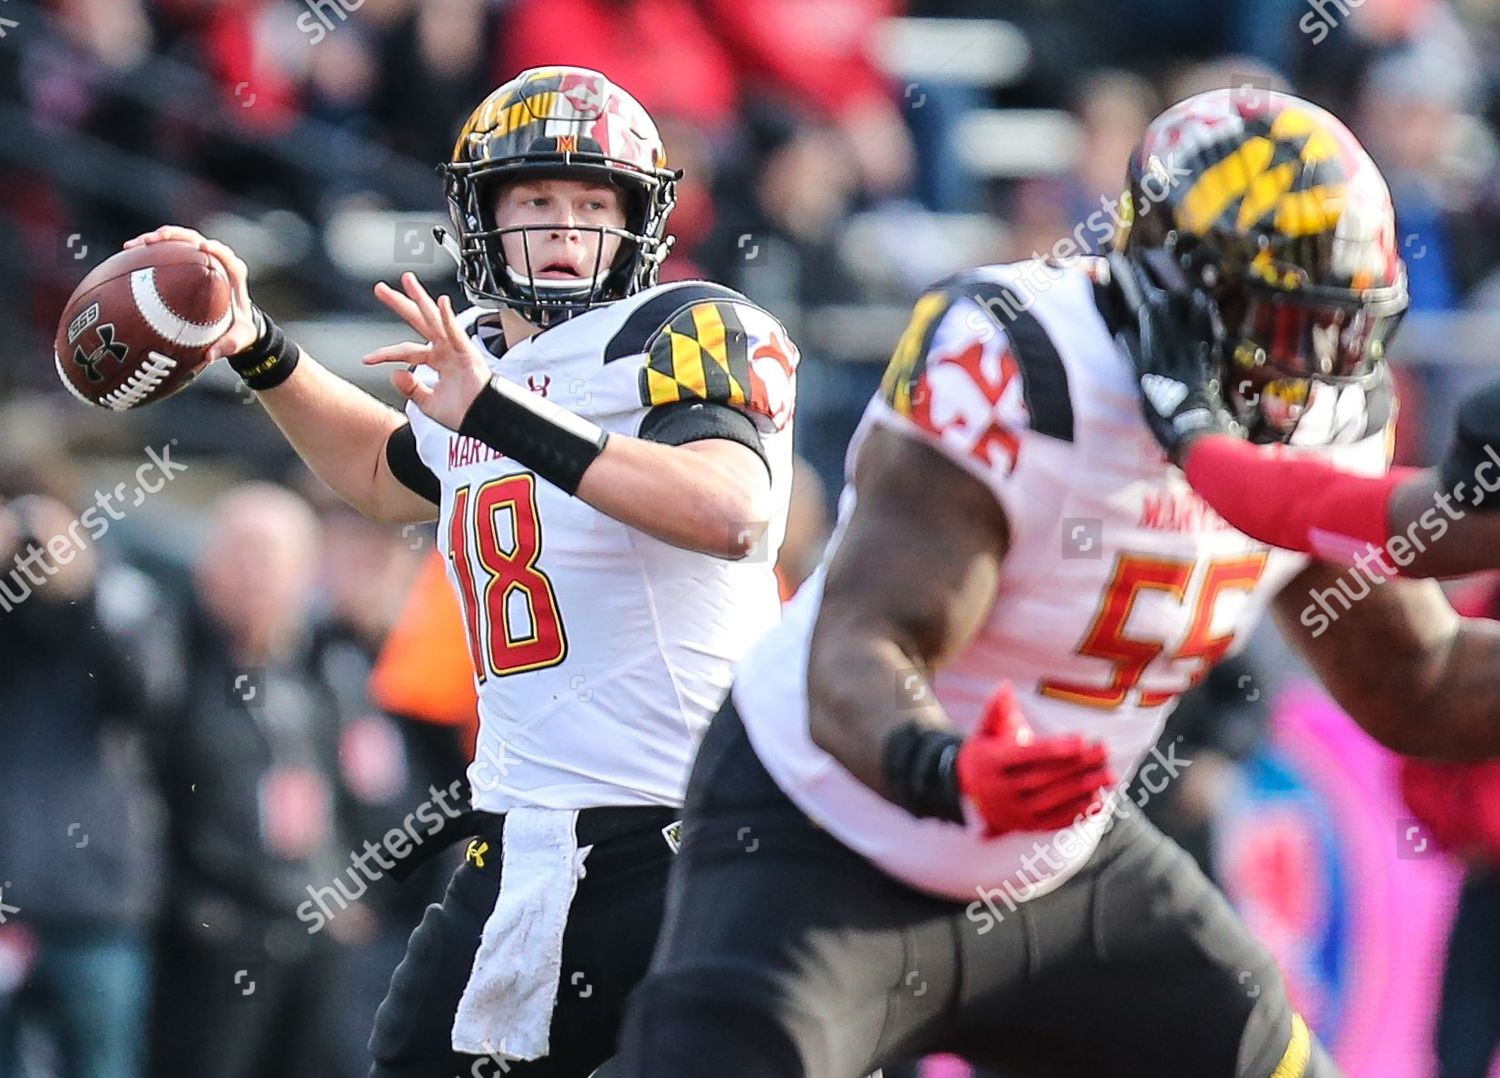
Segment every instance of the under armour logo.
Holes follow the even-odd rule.
[[[123,363],[128,353],[128,347],[114,339],[114,324],[102,324],[96,330],[100,340],[100,346],[91,353],[85,354],[81,346],[76,346],[73,358],[74,362],[84,367],[89,380],[95,382],[101,381],[103,376],[97,368],[106,355],[112,356],[118,363]]]
[[[548,391],[552,378],[548,375],[542,375],[539,380],[536,375],[527,375],[527,385],[531,391],[545,398],[548,396]]]
[[[477,868],[485,868],[484,856],[489,850],[489,844],[485,841],[474,839],[469,842],[465,854],[465,859],[474,863]]]

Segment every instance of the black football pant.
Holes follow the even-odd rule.
[[[430,906],[411,939],[377,1015],[370,1046],[376,1062],[370,1078],[585,1078],[613,1054],[625,997],[646,971],[662,918],[665,887],[672,851],[661,829],[681,816],[677,809],[624,808],[583,810],[576,830],[580,845],[592,845],[568,917],[563,940],[562,969],[549,1036],[549,1054],[536,1062],[505,1061],[453,1052],[450,1031],[486,921],[494,909],[500,883],[502,853],[499,817],[488,817],[493,825],[471,844],[441,903]]]
[[[1009,1078],[1091,1075],[1202,1078],[1327,1078],[1338,1073],[1290,1006],[1274,963],[1188,857],[1136,812],[1116,822],[1086,866],[1057,890],[1012,907],[1000,897],[967,905],[917,892],[890,878],[808,821],[779,790],[761,765],[731,704],[725,704],[705,737],[689,786],[682,848],[673,867],[663,932],[649,975],[629,1000],[617,1068],[627,1078],[856,1078],[892,1060],[950,1051]]]

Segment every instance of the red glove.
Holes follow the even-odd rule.
[[[985,837],[994,837],[1015,831],[1054,831],[1067,827],[1102,803],[1104,790],[1116,784],[1103,746],[1076,735],[1052,738],[1037,738],[1021,714],[1010,682],[1003,682],[989,702],[978,729],[960,745],[956,765],[959,789],[985,822]]]

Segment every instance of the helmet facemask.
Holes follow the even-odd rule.
[[[632,182],[600,167],[581,166],[540,168],[500,162],[481,167],[446,166],[450,213],[458,233],[459,279],[471,301],[481,306],[512,308],[532,323],[544,327],[654,285],[674,238],[663,236],[666,219],[676,201],[674,174],[648,184]],[[602,176],[620,191],[626,210],[624,227],[577,224],[528,224],[499,227],[495,215],[495,200],[506,183],[526,179],[549,178],[593,180]],[[575,280],[538,277],[543,268],[533,256],[533,234],[563,231],[582,234],[584,252],[592,252],[592,264],[586,262],[584,276]],[[512,261],[505,251],[507,236],[520,236],[520,258]],[[619,238],[618,248],[608,265],[602,259],[608,235]]]

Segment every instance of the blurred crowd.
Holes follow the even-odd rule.
[[[1209,86],[1292,87],[1337,111],[1367,144],[1392,183],[1416,316],[1495,309],[1500,293],[1500,10],[1475,0],[717,0],[6,0],[0,29],[0,568],[71,528],[123,454],[120,437],[85,421],[57,387],[47,351],[57,313],[82,274],[128,236],[170,220],[231,238],[251,266],[257,298],[282,319],[377,315],[365,280],[338,257],[342,223],[358,209],[443,218],[438,164],[470,109],[517,69],[554,62],[596,66],[635,94],[659,121],[673,166],[685,170],[665,277],[713,276],[782,315],[801,345],[798,493],[781,572],[788,593],[818,561],[845,445],[916,291],[961,265],[1028,257],[1073,234],[1120,187],[1128,148],[1162,105]],[[194,475],[101,538],[0,587],[0,1075],[363,1075],[364,1037],[405,938],[447,867],[441,856],[400,886],[383,876],[310,932],[306,902],[348,869],[352,857],[460,777],[474,722],[456,620],[426,532],[375,528],[340,507],[298,469],[259,412],[193,393],[126,428],[134,438],[180,436]],[[1169,728],[1202,763],[1150,810],[1212,870],[1211,819],[1226,778],[1263,740],[1267,706],[1242,688],[1274,678],[1245,659],[1207,681]],[[1452,971],[1454,1008],[1494,999],[1500,878],[1500,809],[1484,827],[1458,827],[1448,791],[1500,805],[1500,774],[1476,769],[1408,775],[1413,808],[1471,869],[1454,951],[1479,957]],[[1402,459],[1420,463],[1441,449],[1456,396],[1489,372],[1417,353],[1403,367]],[[989,80],[964,63],[965,32],[916,62],[889,46],[894,19],[1004,20],[1026,45],[1016,74]],[[976,115],[1029,115],[1057,109],[1071,132],[1055,164],[999,165]],[[1463,1032],[1500,1026],[1483,1016],[1454,1023],[1447,1074],[1476,1074],[1495,1045]],[[20,412],[47,433],[24,444],[5,435]]]

